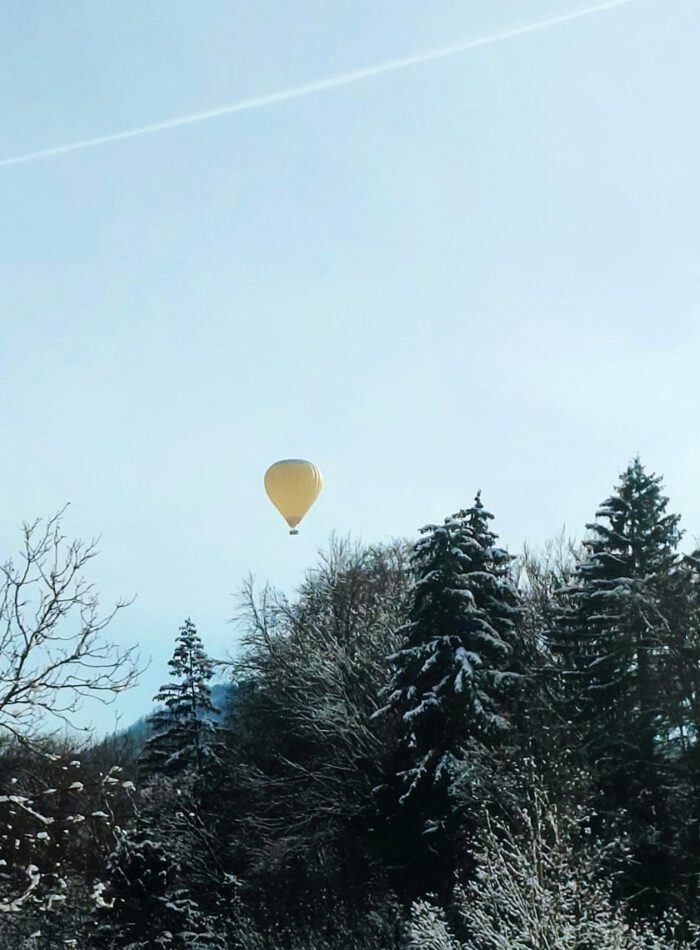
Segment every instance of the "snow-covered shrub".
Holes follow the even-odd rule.
[[[444,910],[424,900],[413,904],[408,947],[412,950],[697,950],[700,946],[700,930],[668,915],[656,925],[631,920],[624,906],[614,903],[609,882],[601,877],[595,852],[584,844],[586,825],[581,816],[563,817],[541,792],[534,794],[530,807],[521,809],[517,824],[484,816],[484,827],[473,853],[476,874],[467,886],[456,890],[454,912],[467,935],[460,943],[452,937]]]
[[[461,950],[461,945],[450,930],[443,911],[429,900],[422,899],[415,902],[412,908],[409,926],[409,934],[407,950]]]

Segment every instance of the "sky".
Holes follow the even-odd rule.
[[[2,160],[166,121],[568,15],[589,6],[584,0],[380,0],[198,1],[6,0],[0,11],[0,391],[2,412],[0,550],[4,560],[18,550],[22,521],[52,514],[69,501],[64,527],[70,536],[100,537],[100,556],[89,569],[106,608],[119,597],[137,597],[109,628],[115,641],[138,644],[150,665],[137,688],[108,710],[86,706],[81,718],[102,731],[146,713],[166,672],[178,626],[191,615],[212,655],[221,659],[236,650],[236,595],[247,573],[291,593],[332,532],[372,541],[414,536],[418,528],[467,505],[480,488],[502,540],[514,551],[566,531],[579,537],[633,455],[661,474],[690,540],[700,535],[697,369],[700,358],[700,130],[698,123],[700,7],[695,0],[640,0],[452,55],[233,114],[13,165]],[[294,539],[263,493],[262,476],[269,463],[289,456],[313,459],[325,473],[325,491]]]

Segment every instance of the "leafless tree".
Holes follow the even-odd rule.
[[[570,584],[577,564],[581,558],[581,545],[562,531],[559,535],[545,542],[541,549],[534,549],[526,543],[521,556],[517,560],[516,569],[527,610],[536,616],[540,625],[550,625],[553,621],[553,613],[557,608],[557,598],[560,592]]]
[[[133,685],[138,672],[138,660],[134,648],[123,648],[105,639],[102,634],[115,615],[128,602],[120,601],[106,614],[100,614],[97,592],[84,575],[88,564],[97,555],[96,542],[67,541],[61,530],[62,511],[47,520],[24,524],[22,549],[18,558],[6,561],[0,568],[0,728],[7,738],[26,739],[58,720],[70,725],[82,699],[89,696],[106,703]]]
[[[58,726],[74,727],[73,718],[83,699],[91,696],[106,704],[133,684],[139,671],[135,648],[123,648],[103,638],[103,631],[126,602],[118,602],[110,612],[101,615],[94,585],[86,579],[86,568],[97,553],[96,542],[67,541],[61,530],[62,511],[48,520],[23,525],[21,554],[0,566],[0,825],[0,913],[3,933],[15,921],[18,929],[32,925],[32,915],[42,910],[52,911],[63,904],[70,889],[69,871],[75,850],[85,849],[85,829],[92,847],[108,847],[116,821],[113,809],[114,791],[128,794],[132,783],[123,781],[116,766],[87,779],[80,772],[81,763],[70,743],[58,743],[48,736]]]
[[[320,880],[335,853],[349,854],[373,802],[372,788],[382,777],[385,723],[373,718],[386,674],[386,657],[396,647],[395,632],[403,617],[407,583],[404,545],[398,544],[372,549],[334,538],[316,568],[310,572],[293,602],[267,588],[257,593],[250,582],[243,591],[241,619],[244,651],[236,667],[239,679],[252,685],[251,701],[257,711],[250,721],[266,723],[267,732],[240,751],[236,771],[242,803],[235,818],[253,864],[265,873],[273,868],[284,873],[299,862],[309,874],[317,867]]]

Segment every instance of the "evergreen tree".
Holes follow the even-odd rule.
[[[635,843],[640,873],[634,887],[656,892],[663,873],[663,796],[660,785],[661,749],[668,685],[663,682],[670,647],[675,575],[678,566],[679,516],[667,513],[668,499],[662,492],[662,478],[646,472],[638,457],[626,469],[614,494],[600,506],[595,523],[586,526],[592,534],[585,544],[587,556],[577,567],[574,584],[568,590],[554,645],[562,661],[565,715],[577,733],[581,751],[599,786],[603,819],[626,813],[627,829]]]
[[[191,893],[180,841],[165,840],[156,822],[147,817],[139,820],[136,828],[121,834],[107,864],[107,882],[100,884],[95,893],[101,946],[109,950],[124,948],[128,950],[225,950],[229,945],[223,932],[225,925],[219,920],[206,914]]]
[[[521,614],[518,595],[510,575],[511,557],[495,544],[496,537],[488,527],[493,515],[485,510],[478,494],[473,506],[445,520],[444,525],[425,527],[411,557],[415,581],[408,622],[401,631],[401,647],[390,659],[393,666],[386,709],[396,713],[400,734],[393,779],[380,795],[381,806],[393,812],[413,881],[423,880],[426,887],[438,888],[449,883],[454,856],[456,816],[452,790],[456,767],[470,739],[493,747],[508,731],[509,688],[519,676],[515,654],[516,630]],[[420,850],[427,843],[428,853],[419,858]]]
[[[212,703],[210,681],[213,674],[213,664],[207,655],[193,622],[188,618],[180,629],[173,656],[169,663],[172,677],[176,680],[161,687],[153,700],[165,706],[149,718],[153,733],[146,744],[141,760],[146,769],[165,774],[173,774],[188,770],[201,773],[216,755],[217,745],[217,727],[213,717],[218,711]]]
[[[586,525],[592,536],[584,543],[588,556],[577,566],[575,582],[567,592],[567,603],[560,619],[556,647],[562,659],[571,721],[582,725],[589,756],[601,770],[616,772],[630,761],[649,762],[654,755],[660,706],[658,674],[668,647],[667,618],[670,606],[671,580],[678,562],[679,516],[667,513],[668,499],[661,493],[662,478],[646,472],[638,457],[628,466],[615,493],[603,503],[597,513],[597,522]]]

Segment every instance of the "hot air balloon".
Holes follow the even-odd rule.
[[[269,498],[285,519],[290,527],[290,534],[294,535],[298,534],[297,526],[319,496],[323,486],[321,471],[310,461],[299,459],[285,459],[275,463],[268,468],[264,478],[264,485]]]

